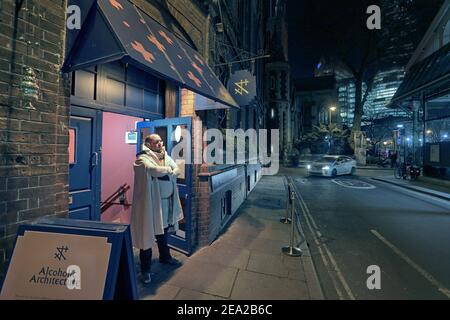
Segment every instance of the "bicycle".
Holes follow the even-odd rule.
[[[410,165],[406,167],[406,174],[408,178],[409,176],[409,180],[413,180],[413,181],[417,180],[417,179],[420,175],[420,168],[413,165]]]
[[[403,178],[401,179],[415,181],[420,175],[420,168],[410,164],[402,163],[398,163],[395,165],[394,172],[394,177],[398,179]]]

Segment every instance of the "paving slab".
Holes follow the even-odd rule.
[[[251,271],[281,277],[288,277],[289,270],[283,263],[282,257],[283,253],[276,255],[257,253],[251,253],[249,262],[247,268],[248,271]]]
[[[236,282],[231,295],[231,300],[296,300],[309,299],[308,287],[305,282],[284,278],[247,271],[243,270],[239,270],[239,274],[237,276]]]
[[[185,288],[221,297],[228,298],[231,292],[233,284],[235,280],[238,269],[236,268],[223,266],[218,264],[209,263],[202,261],[193,260],[187,262],[183,267],[179,269],[167,283],[167,284],[181,288]]]
[[[193,290],[187,289],[181,289],[178,294],[175,298],[175,300],[227,300],[221,297],[208,294]]]
[[[171,285],[165,284],[153,289],[152,291],[146,290],[145,286],[141,292],[141,296],[143,300],[173,300],[177,295],[181,289],[177,287]]]
[[[221,244],[223,245],[210,246],[203,248],[192,256],[192,260],[209,262],[213,262],[215,264],[232,267],[240,269],[246,269],[249,260],[250,254],[250,250],[243,248],[239,248],[225,244]]]
[[[254,239],[254,240],[248,248],[249,250],[263,253],[276,255],[281,253],[281,248],[289,244],[285,241],[276,240],[263,238],[257,238],[259,239]]]

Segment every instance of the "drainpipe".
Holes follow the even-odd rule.
[[[204,34],[204,39],[203,54],[205,61],[209,61],[209,51],[210,41],[209,36],[210,38],[211,19],[211,15],[209,12],[206,18],[206,20]]]

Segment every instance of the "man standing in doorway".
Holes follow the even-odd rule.
[[[140,249],[140,256],[142,280],[146,285],[151,282],[150,269],[151,271],[152,246],[156,237],[160,263],[179,266],[180,262],[171,256],[167,241],[168,235],[175,233],[178,228],[178,222],[184,218],[178,192],[176,181],[179,171],[177,164],[166,152],[160,136],[155,133],[146,137],[141,152],[137,154],[137,158],[134,163],[134,181],[133,204],[131,216],[131,230],[134,247]]]

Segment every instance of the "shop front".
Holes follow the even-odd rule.
[[[205,211],[205,203],[210,203],[210,187],[212,179],[206,179],[206,184],[202,184],[202,175],[211,171],[208,165],[184,160],[187,156],[196,153],[196,138],[202,145],[203,130],[195,111],[223,108],[239,108],[223,85],[198,52],[157,22],[143,10],[126,0],[113,1],[99,0],[92,5],[67,57],[63,70],[72,76],[69,139],[70,166],[69,171],[69,216],[75,219],[98,220],[108,222],[129,223],[132,204],[134,174],[132,165],[146,135],[157,132],[163,140],[169,155],[180,143],[184,146],[182,153],[177,161],[181,171],[177,181],[185,218],[180,224],[180,230],[169,239],[171,246],[190,255],[196,245],[205,244],[200,233],[207,233],[206,239],[211,239],[219,232],[203,225],[211,226],[209,214],[213,209]],[[224,167],[211,175],[221,176],[224,198],[219,208],[234,212],[260,177],[260,166],[251,167],[251,181],[246,182],[247,165]],[[232,201],[229,190],[238,181],[244,197],[241,201]],[[189,133],[189,140],[181,132]]]
[[[412,121],[407,129],[410,133],[404,136],[409,151],[407,157],[417,164],[423,166],[423,175],[446,180],[450,180],[450,73],[450,42],[422,60],[414,64],[407,73],[403,82],[394,96],[392,105],[403,106],[412,112]]]

